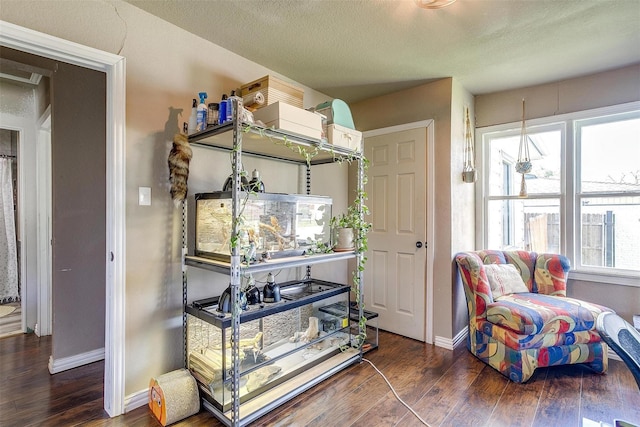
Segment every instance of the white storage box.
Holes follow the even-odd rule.
[[[338,146],[350,149],[351,150],[359,152],[361,149],[362,133],[359,131],[335,124],[329,124],[326,129],[326,135],[329,143]]]
[[[259,109],[254,112],[254,119],[262,121],[266,126],[290,132],[307,137],[316,139],[320,139],[322,135],[322,116],[282,102],[278,102]]]

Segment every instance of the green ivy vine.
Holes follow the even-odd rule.
[[[361,275],[364,274],[367,258],[365,254],[368,249],[368,233],[373,225],[364,219],[370,214],[369,209],[366,205],[367,195],[364,188],[368,181],[367,173],[370,162],[361,153],[353,152],[346,154],[337,154],[331,145],[328,149],[335,163],[346,163],[350,164],[361,159],[362,163],[362,185],[357,189],[355,198],[352,204],[348,207],[347,212],[343,217],[347,217],[351,226],[355,231],[354,240],[357,263],[356,268],[352,273],[351,291],[358,302],[362,304],[363,315],[359,319],[358,323],[359,333],[355,340],[355,347],[360,350],[366,341],[366,318],[364,314],[364,305],[361,301]],[[304,159],[309,168],[312,160],[320,151],[320,146],[314,145],[312,149],[291,141],[285,135],[280,138],[268,134],[263,127],[244,123],[242,129],[245,134],[252,131],[269,140],[274,144],[286,147]],[[239,230],[244,222],[243,214],[249,196],[255,192],[247,192],[246,196],[242,201],[242,205],[237,218],[233,219],[232,225],[234,233],[230,243],[232,249],[237,247],[239,243]],[[233,154],[242,148],[238,144],[231,153],[232,165],[235,174],[235,164],[233,164]],[[350,316],[350,307],[347,307],[347,316]]]

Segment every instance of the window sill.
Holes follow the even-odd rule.
[[[587,271],[579,271],[573,270],[569,272],[568,279],[573,280],[595,282],[605,284],[610,284],[635,287],[640,287],[640,275],[620,275],[606,274],[601,272]]]

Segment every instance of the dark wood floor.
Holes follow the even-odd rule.
[[[608,375],[599,375],[580,365],[540,369],[527,384],[515,384],[482,363],[462,348],[452,352],[381,331],[379,349],[366,355],[388,378],[402,398],[433,426],[582,426],[585,419],[612,423],[615,417],[640,425],[640,393],[633,377],[622,362],[611,360]],[[54,375],[48,373],[47,364],[51,349],[51,339],[29,334],[0,339],[0,426],[73,426],[77,425],[142,427],[159,425],[146,406],[109,420],[103,409],[102,393],[103,361]],[[420,422],[396,400],[384,381],[368,363],[362,363],[344,370],[255,422],[255,426],[421,426]],[[203,412],[174,425],[179,426],[221,426],[209,413]]]

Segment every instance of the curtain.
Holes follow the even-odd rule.
[[[15,301],[19,299],[17,258],[16,235],[13,194],[12,173],[12,159],[0,158],[0,303]]]

